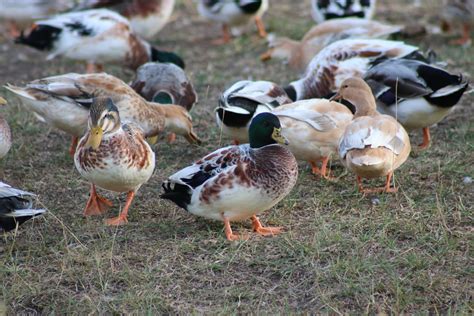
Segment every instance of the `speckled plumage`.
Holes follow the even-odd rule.
[[[223,216],[231,220],[243,220],[270,208],[277,203],[290,192],[296,182],[298,174],[297,164],[293,155],[286,147],[274,144],[255,149],[246,144],[238,146],[231,146],[220,149],[208,155],[186,168],[169,177],[168,182],[163,186],[184,186],[189,190],[190,200],[183,208],[196,215],[221,221]]]

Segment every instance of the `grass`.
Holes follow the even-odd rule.
[[[213,110],[220,92],[238,79],[267,79],[282,83],[296,79],[298,75],[277,62],[261,64],[257,57],[265,48],[265,43],[251,32],[226,46],[214,47],[208,45],[210,38],[220,35],[219,27],[198,19],[192,2],[180,2],[176,9],[176,19],[161,33],[157,42],[161,47],[176,49],[184,58],[201,100],[192,112],[199,135],[206,141],[202,147],[193,147],[180,140],[174,145],[160,144],[157,150],[157,168],[153,177],[140,191],[132,206],[128,225],[120,228],[105,227],[101,218],[82,218],[81,213],[88,196],[88,183],[78,175],[67,152],[69,137],[38,122],[29,114],[22,111],[15,98],[3,91],[11,105],[2,111],[7,118],[14,134],[14,145],[9,155],[0,162],[5,182],[38,193],[38,205],[49,209],[47,215],[24,225],[17,232],[3,235],[0,239],[0,314],[76,314],[131,313],[137,314],[198,313],[226,314],[245,313],[371,313],[403,313],[471,314],[473,310],[472,232],[474,195],[473,184],[463,183],[463,177],[474,177],[474,153],[473,94],[467,95],[449,117],[432,129],[433,144],[426,152],[415,151],[394,177],[400,190],[397,194],[363,197],[356,190],[354,176],[345,172],[337,161],[331,162],[339,181],[329,182],[314,178],[306,164],[301,164],[301,175],[297,185],[290,195],[262,217],[264,223],[286,226],[287,232],[274,238],[252,238],[248,241],[231,243],[225,240],[222,224],[193,216],[158,198],[161,182],[170,174],[208,152],[229,142],[219,134],[213,119]],[[37,52],[5,42],[0,46],[1,83],[19,83],[49,75],[82,70],[83,65],[65,61],[41,62]],[[312,25],[308,0],[290,6],[288,1],[274,0],[265,19],[270,31],[298,38]],[[448,46],[443,35],[430,36],[406,40],[425,49],[431,46],[450,69],[472,77],[474,49]],[[415,20],[436,23],[437,7],[425,0],[423,7],[410,9],[410,17],[406,13],[412,1],[396,2],[381,0],[377,17],[401,24]],[[117,67],[109,67],[108,71],[128,81],[132,75]],[[111,217],[123,204],[124,198],[110,195],[116,206],[106,217]],[[250,223],[234,224],[237,231],[249,231]],[[418,130],[412,136],[414,145],[422,140]]]

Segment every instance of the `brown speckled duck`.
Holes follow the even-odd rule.
[[[397,192],[397,187],[391,187],[391,181],[394,171],[406,161],[411,149],[409,138],[407,133],[400,123],[394,118],[388,115],[384,115],[377,112],[375,99],[369,86],[361,78],[350,78],[343,81],[337,93],[332,99],[343,99],[353,104],[356,109],[353,120],[346,128],[339,142],[339,155],[344,165],[350,170],[356,174],[359,191],[364,193],[379,192]],[[381,188],[370,189],[362,187],[362,178],[376,178],[376,177],[386,176],[385,186]]]
[[[199,139],[193,130],[191,117],[183,107],[176,105],[164,105],[148,102],[139,95],[130,87],[118,78],[104,73],[90,74],[79,74],[72,73],[35,80],[22,87],[7,85],[6,88],[17,95],[26,109],[32,112],[41,120],[72,135],[73,139],[71,147],[71,155],[75,151],[78,137],[82,136],[87,128],[87,123],[89,115],[89,110],[93,97],[106,96],[111,98],[119,110],[123,121],[134,123],[142,129],[146,137],[154,137],[166,130],[183,136],[191,143],[201,143]]]
[[[91,183],[90,197],[84,210],[84,216],[101,214],[112,206],[112,202],[98,195],[96,191],[96,185],[104,189],[115,192],[127,192],[127,199],[120,216],[106,220],[108,225],[121,225],[127,223],[127,215],[132,201],[140,186],[147,182],[153,173],[155,166],[155,155],[146,141],[141,129],[133,124],[122,124],[120,120],[119,111],[110,98],[101,97],[93,99],[88,120],[88,130],[79,142],[74,158],[75,165],[80,174]]]
[[[281,127],[278,118],[270,113],[261,113],[253,119],[249,129],[250,144],[222,148],[215,151],[169,177],[163,185],[164,192],[160,197],[170,200],[193,214],[211,219],[223,221],[225,226],[225,233],[228,240],[236,240],[244,237],[233,233],[230,225],[230,221],[240,221],[251,218],[253,223],[253,230],[259,235],[274,235],[280,233],[281,228],[275,227],[262,227],[257,215],[275,205],[289,193],[295,184],[298,176],[298,167],[294,156],[287,148],[279,144],[287,142],[281,135]]]

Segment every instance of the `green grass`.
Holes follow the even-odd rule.
[[[286,227],[285,233],[273,238],[252,237],[249,241],[231,243],[225,239],[222,223],[196,217],[159,198],[161,182],[169,175],[210,151],[229,143],[229,139],[222,138],[214,122],[213,110],[220,92],[238,79],[266,79],[285,84],[299,76],[278,62],[260,63],[257,57],[266,49],[265,43],[252,32],[223,47],[209,46],[209,39],[220,35],[219,27],[197,18],[193,3],[180,1],[176,11],[177,19],[162,32],[157,42],[164,48],[176,49],[184,58],[199,95],[199,103],[192,112],[198,133],[206,143],[202,147],[190,146],[181,138],[175,145],[159,144],[157,148],[157,168],[151,180],[141,188],[132,206],[128,226],[116,228],[104,227],[102,218],[84,218],[81,213],[88,196],[88,183],[80,177],[67,153],[70,137],[36,121],[32,115],[23,112],[12,95],[2,91],[11,104],[1,112],[8,119],[14,134],[14,147],[0,163],[4,182],[38,193],[38,206],[48,208],[49,214],[23,225],[17,232],[0,236],[0,314],[77,314],[132,313],[136,314],[201,313],[223,314],[250,313],[331,313],[394,313],[473,314],[472,232],[474,195],[474,185],[463,183],[464,176],[474,177],[474,151],[473,94],[467,95],[449,117],[432,129],[433,144],[427,151],[414,151],[408,160],[394,175],[400,191],[396,194],[363,197],[356,189],[354,176],[343,170],[338,160],[331,163],[338,181],[324,181],[312,176],[308,164],[301,164],[299,181],[290,195],[261,217],[264,223]],[[83,70],[83,65],[65,61],[39,62],[38,52],[3,42],[7,48],[0,58],[3,82],[18,83],[54,74]],[[301,37],[312,24],[308,0],[292,6],[285,0],[272,0],[271,9],[265,18],[269,31],[293,37]],[[446,36],[435,35],[406,40],[425,49],[431,46],[442,60],[448,61],[448,69],[472,77],[474,49],[448,46]],[[437,8],[432,6],[406,11],[412,1],[403,1],[407,5],[381,0],[378,17],[401,25],[414,20],[436,22]],[[116,205],[104,218],[113,216],[123,204],[124,196],[117,197],[104,192]],[[130,79],[130,73],[112,66],[108,71],[126,80]],[[250,222],[233,224],[237,232],[249,232]],[[412,133],[412,144],[421,142],[420,131]],[[369,183],[380,185],[383,180],[378,179]]]

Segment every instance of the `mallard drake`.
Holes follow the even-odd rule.
[[[96,186],[115,192],[127,192],[127,199],[120,216],[106,220],[108,225],[121,225],[127,223],[128,210],[135,195],[139,188],[151,178],[155,167],[155,155],[151,148],[146,141],[142,130],[133,124],[122,124],[120,118],[119,111],[111,99],[106,97],[99,97],[94,99],[91,105],[88,121],[88,130],[79,142],[74,157],[75,166],[79,173],[91,183],[90,197],[84,210],[84,216],[97,215],[102,213],[112,206],[112,202],[98,195],[96,191]]]
[[[366,193],[383,191],[388,192],[396,192],[397,188],[391,186],[391,181],[394,171],[406,161],[411,149],[409,138],[407,133],[401,124],[391,116],[378,113],[376,109],[376,103],[369,86],[360,78],[349,78],[342,82],[338,91],[331,99],[344,99],[354,105],[356,109],[353,120],[346,128],[339,142],[339,156],[346,167],[357,175],[358,191]],[[384,187],[372,189],[363,188],[361,178],[376,178],[376,177],[386,176],[386,182]]]
[[[470,37],[471,29],[474,24],[474,1],[470,0],[447,0],[444,7],[443,6],[441,14],[442,26],[443,31],[449,31],[453,26],[457,27],[462,25],[462,37],[456,40],[451,41],[452,44],[456,44],[463,45],[469,44],[472,40],[471,35]]]
[[[191,213],[211,219],[224,221],[225,233],[228,240],[235,240],[243,237],[232,232],[230,221],[239,221],[252,218],[253,230],[259,235],[272,235],[282,232],[280,227],[263,227],[256,215],[271,208],[287,195],[296,183],[298,172],[298,167],[294,156],[286,147],[278,144],[287,143],[281,135],[281,128],[278,118],[270,113],[261,113],[253,119],[249,129],[249,136],[250,144],[231,146],[219,149],[172,175],[162,185],[164,191],[161,198],[170,200]]]
[[[247,24],[253,17],[255,20],[259,34],[262,38],[267,36],[261,17],[268,8],[268,0],[199,0],[198,7],[198,12],[204,17],[210,20],[222,23],[223,27],[223,37],[221,41],[216,41],[216,43],[225,43],[229,42],[231,38],[229,26],[237,26]]]
[[[33,203],[32,198],[35,194],[17,189],[12,187],[6,183],[0,182],[0,228],[5,231],[9,231],[13,230],[18,226],[22,224],[26,221],[34,217],[44,214],[47,211],[43,209],[32,209]]]
[[[18,87],[10,85],[4,86],[9,90],[17,95],[26,109],[32,112],[41,120],[72,135],[73,139],[70,152],[73,154],[76,146],[78,137],[82,136],[87,128],[87,123],[89,115],[89,110],[93,97],[110,96],[120,111],[122,121],[134,123],[142,129],[146,137],[153,137],[167,130],[183,136],[191,143],[200,143],[200,140],[194,132],[192,126],[192,120],[185,108],[175,105],[164,105],[148,102],[139,95],[130,87],[118,78],[104,73],[88,74],[79,74],[72,73],[35,80],[22,87]]]
[[[310,99],[282,105],[274,109],[272,113],[278,117],[282,126],[282,134],[289,142],[289,149],[293,153],[297,160],[307,161],[311,164],[313,173],[328,179],[330,178],[327,168],[328,162],[333,153],[337,153],[339,139],[343,133],[346,127],[352,120],[353,116],[351,111],[344,105],[337,102],[331,102],[326,99]],[[319,162],[321,162],[321,168],[317,167]]]
[[[198,99],[198,97],[191,81],[182,69],[173,64],[165,63],[157,63],[151,62],[143,65],[138,68],[134,79],[130,86],[139,94],[148,101],[163,104],[171,104],[180,105],[190,111]]]
[[[46,0],[48,1],[40,0],[2,0],[0,3],[0,20],[5,20],[7,23],[8,31],[12,38],[19,36],[20,33],[18,24],[26,26],[36,19],[44,18],[52,14],[71,8],[71,1],[63,0]]]
[[[76,9],[82,10],[87,9],[106,8],[117,12],[129,20],[134,32],[143,38],[150,39],[154,37],[167,23],[173,11],[175,0],[113,0],[81,0]]]
[[[467,88],[469,82],[460,75],[453,75],[442,69],[418,60],[399,59],[385,61],[371,68],[365,75],[365,79],[376,98],[378,111],[395,117],[408,131],[423,128],[423,143],[419,146],[426,149],[430,143],[430,136],[429,127],[443,119],[458,102]]]
[[[276,107],[284,104],[292,102],[281,87],[269,81],[252,81],[244,80],[235,83],[222,94],[219,100],[219,104],[215,111],[217,124],[223,133],[233,138],[235,144],[244,143],[248,142],[248,129],[252,119],[258,114],[262,112],[269,112]]]
[[[284,37],[269,37],[269,43],[270,49],[260,56],[263,61],[273,58],[283,59],[293,68],[301,71],[305,69],[313,57],[325,47],[334,42],[342,39],[357,38],[384,38],[401,30],[401,26],[385,24],[380,22],[367,20],[359,18],[339,18],[326,21],[312,27],[303,37],[300,42]]]
[[[0,158],[2,158],[8,153],[10,149],[12,144],[12,140],[11,131],[8,123],[1,115],[0,117]],[[5,104],[6,106],[7,102],[4,98],[0,97],[0,106]]]
[[[322,23],[326,20],[338,18],[351,17],[356,17],[366,19],[371,19],[375,13],[376,0],[311,0],[312,8],[312,16],[314,20],[318,23]]]
[[[367,71],[378,59],[385,58],[391,58],[395,59],[418,53],[418,48],[414,46],[406,44],[402,42],[377,39],[348,39],[334,42],[319,52],[311,61],[307,68],[304,77],[293,82],[288,86],[284,88],[288,95],[293,100],[298,100],[314,98],[327,97],[335,93],[344,79],[351,77],[362,77]]]
[[[102,71],[102,63],[119,63],[133,69],[149,61],[170,62],[184,68],[184,62],[179,56],[171,52],[160,51],[133,33],[127,19],[112,11],[105,9],[98,9],[62,14],[49,19],[36,22],[27,36],[22,33],[15,41],[18,43],[27,45],[37,49],[50,52],[47,58],[49,60],[59,56],[87,62],[87,73]]]

